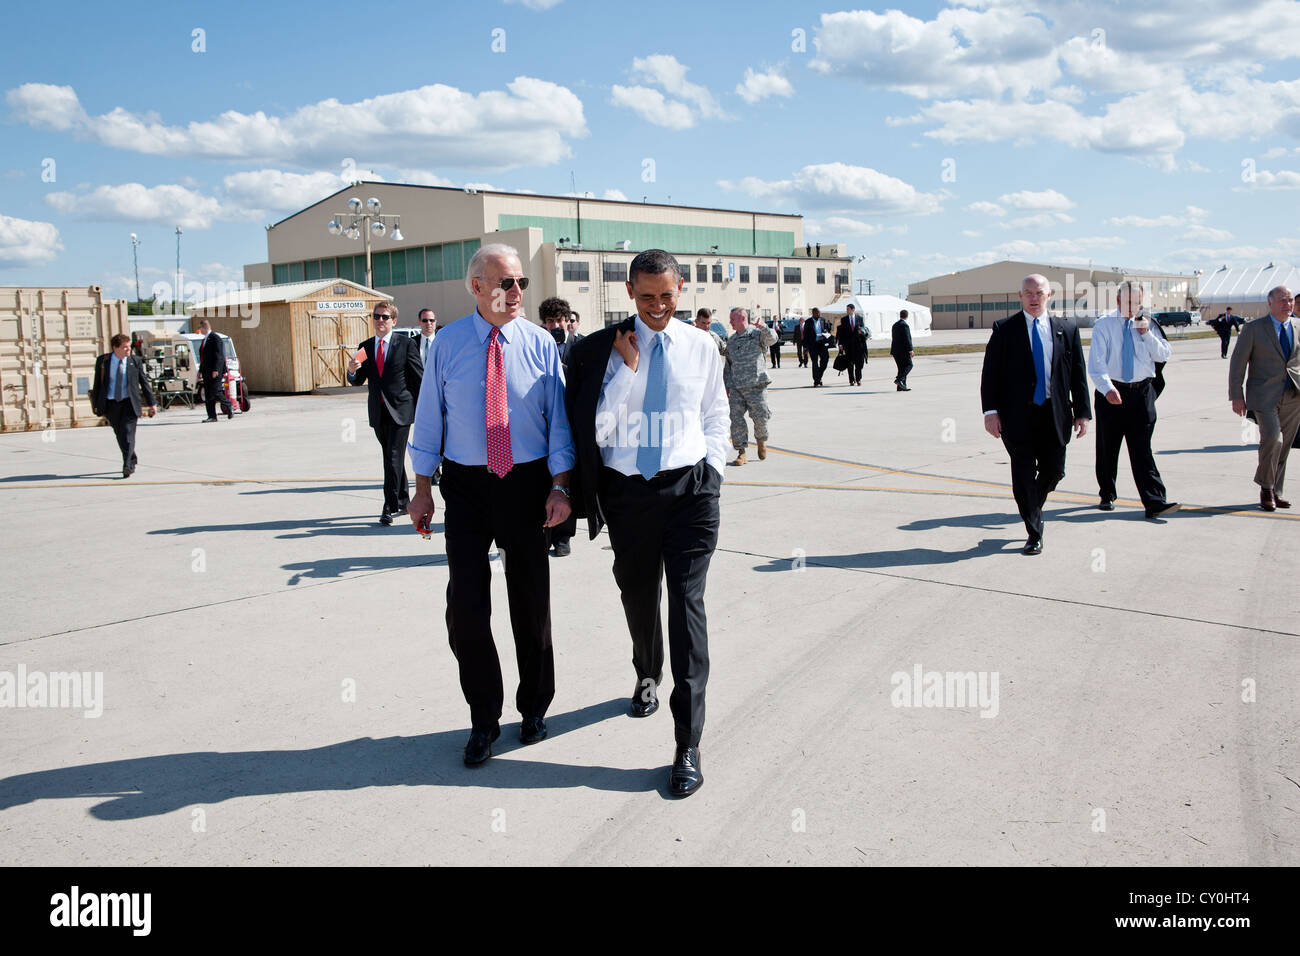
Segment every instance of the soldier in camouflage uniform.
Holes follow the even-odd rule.
[[[777,338],[775,331],[753,321],[744,309],[736,308],[730,314],[730,323],[734,331],[727,341],[724,356],[724,382],[729,396],[732,442],[738,453],[733,465],[745,465],[748,431],[744,415],[747,409],[753,421],[759,459],[766,459],[767,423],[771,416],[765,393],[768,383],[765,355]]]

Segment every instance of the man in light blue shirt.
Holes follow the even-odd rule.
[[[1154,377],[1157,363],[1168,362],[1172,350],[1167,340],[1150,329],[1150,319],[1141,312],[1143,289],[1139,283],[1124,281],[1117,290],[1117,309],[1099,317],[1094,327],[1087,362],[1088,375],[1095,388],[1094,404],[1096,411],[1096,473],[1099,489],[1099,510],[1112,511],[1117,494],[1116,481],[1120,445],[1127,443],[1132,475],[1148,519],[1178,511],[1179,503],[1169,502],[1150,447],[1156,420]]]
[[[549,570],[545,529],[563,523],[570,513],[568,485],[575,457],[566,411],[559,352],[551,335],[522,314],[522,295],[528,284],[517,251],[500,243],[482,246],[469,262],[465,284],[477,302],[477,311],[444,327],[425,370],[409,447],[417,484],[407,511],[418,530],[428,530],[433,517],[432,476],[441,463],[440,491],[446,506],[444,526],[449,577],[446,618],[450,646],[457,660],[462,689],[470,706],[472,729],[463,760],[472,767],[492,756],[491,745],[499,736],[503,701],[502,675],[491,628],[489,548],[494,541],[502,553],[520,680],[515,703],[523,719],[519,739],[529,745],[548,735],[543,717],[554,696],[554,670],[549,607]]]

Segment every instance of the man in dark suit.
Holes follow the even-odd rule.
[[[140,359],[130,354],[130,337],[124,333],[117,333],[110,339],[111,351],[99,356],[96,362],[93,383],[90,396],[94,413],[107,419],[113,429],[123,457],[123,478],[129,477],[136,468],[138,461],[135,449],[136,425],[143,408],[142,399],[146,402],[151,416],[157,413],[157,405]]]
[[[850,378],[850,385],[861,385],[863,367],[867,360],[867,344],[868,334],[863,317],[856,314],[855,306],[851,303],[846,306],[846,312],[836,331],[836,340],[848,357]]]
[[[1023,279],[1020,295],[1023,310],[994,323],[985,352],[981,383],[985,427],[991,436],[1002,440],[1010,456],[1014,496],[1029,536],[1022,554],[1035,555],[1042,553],[1043,528],[1042,505],[1064,475],[1066,451],[1073,423],[1076,437],[1084,437],[1091,414],[1084,353],[1076,324],[1071,319],[1050,315],[1047,309],[1051,289],[1045,276],[1034,274]]]
[[[1221,341],[1221,358],[1227,360],[1232,330],[1236,322],[1236,318],[1233,314],[1232,309],[1229,305],[1223,313],[1205,323],[1215,330]]]
[[[551,296],[538,305],[538,316],[544,326],[555,338],[559,349],[561,364],[567,373],[573,348],[583,337],[570,330],[574,324],[571,320],[571,313],[567,300]],[[571,552],[571,540],[577,529],[577,515],[572,513],[565,521],[547,529],[548,543],[556,557],[568,556]]]
[[[223,341],[219,335],[213,332],[208,319],[202,319],[198,328],[203,337],[200,343],[200,375],[203,383],[207,416],[203,422],[217,422],[216,407],[218,400],[228,420],[233,417],[232,405],[226,393],[225,382],[227,367]]]
[[[813,387],[819,387],[823,385],[822,379],[829,360],[829,349],[830,331],[827,321],[822,319],[819,308],[813,308],[810,315],[804,323],[803,336],[804,348],[810,364],[813,380]]]
[[[897,391],[909,391],[907,384],[907,377],[913,367],[913,344],[911,330],[907,321],[908,310],[901,310],[898,319],[891,328],[891,355],[896,363],[897,373],[895,381]]]
[[[719,530],[719,493],[729,445],[730,417],[721,357],[708,333],[673,318],[685,271],[664,250],[645,250],[630,263],[627,290],[638,312],[635,317],[587,337],[573,352],[565,397],[577,454],[573,508],[588,519],[589,534],[594,539],[607,521],[614,555],[613,574],[619,588],[632,641],[637,682],[628,712],[633,717],[647,717],[657,711],[664,652],[660,605],[665,584],[668,594],[668,645],[674,687],[669,701],[675,725],[676,754],[669,776],[669,795],[682,798],[702,786],[699,746],[705,715],[705,689],[709,672],[708,639],[704,600],[706,577]]]
[[[398,315],[396,305],[381,301],[374,307],[372,320],[376,335],[359,346],[364,352],[364,360],[358,361],[354,355],[347,368],[348,381],[353,385],[369,384],[368,409],[369,422],[383,450],[384,482],[384,505],[379,519],[381,524],[392,525],[392,515],[406,511],[409,498],[405,461],[406,448],[410,427],[413,422],[424,369],[417,344],[409,336],[392,334]]]

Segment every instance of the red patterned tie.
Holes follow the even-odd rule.
[[[509,427],[509,418],[503,357],[499,340],[499,329],[493,327],[490,337],[486,368],[486,441],[487,463],[490,471],[503,478],[513,465]]]
[[[382,376],[384,364],[384,356],[385,350],[383,340],[379,338],[376,362],[377,366],[378,374]]]

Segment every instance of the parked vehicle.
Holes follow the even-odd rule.
[[[798,332],[798,328],[799,318],[794,317],[781,318],[778,322],[778,332],[779,340],[783,343],[794,342]]]
[[[223,386],[232,404],[242,412],[247,412],[251,406],[248,385],[241,372],[239,359],[233,342],[230,337],[222,333],[214,332],[222,342],[227,366],[227,370]],[[180,333],[181,337],[189,341],[196,361],[203,336],[197,332]],[[194,400],[197,405],[206,401],[204,389],[207,385],[200,375]]]
[[[1184,327],[1193,325],[1193,314],[1189,311],[1166,311],[1153,313],[1153,317],[1163,328],[1174,327]]]

